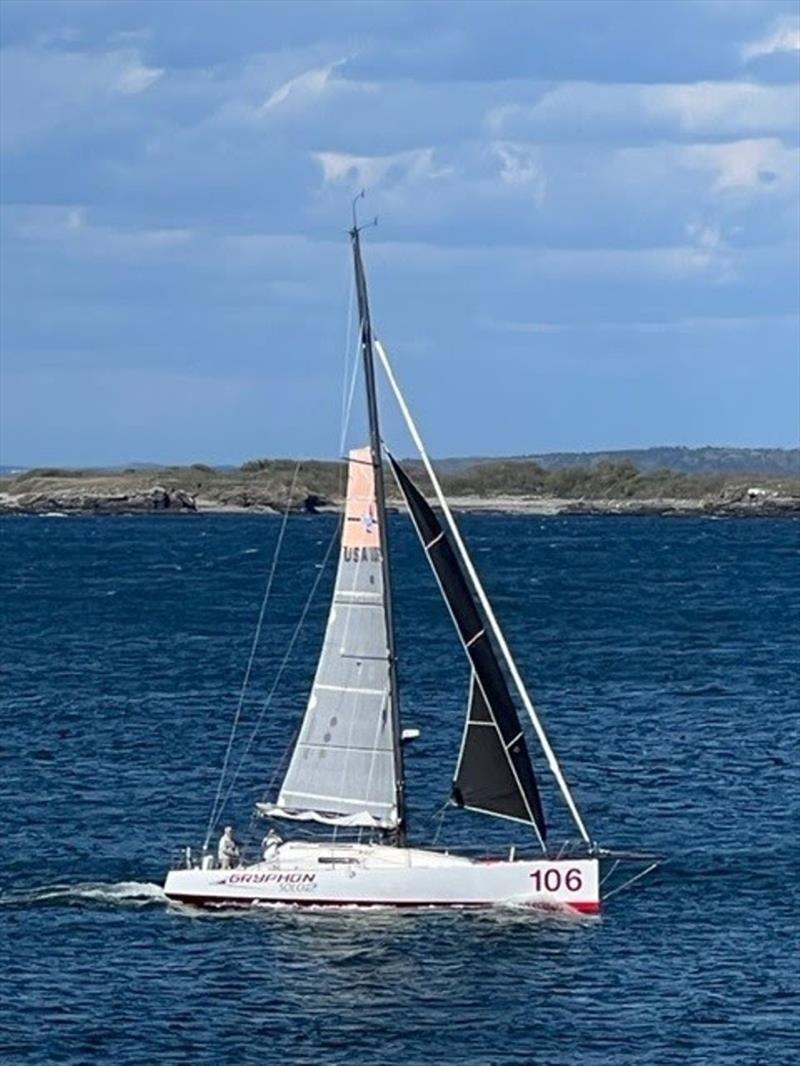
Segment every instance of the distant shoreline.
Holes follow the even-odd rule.
[[[700,472],[666,468],[644,469],[627,458],[590,465],[546,468],[534,459],[474,460],[445,460],[438,464],[443,490],[454,509],[463,512],[537,515],[646,515],[736,517],[800,516],[800,471],[795,471],[794,456],[784,455],[790,468],[783,473],[720,470]],[[255,459],[236,469],[218,469],[202,463],[179,467],[115,470],[42,468],[0,475],[0,514],[106,515],[125,514],[273,514],[287,510],[312,514],[340,510],[345,490],[345,463],[315,460]],[[433,496],[432,487],[420,462],[406,461],[403,466],[425,494]],[[401,503],[389,484],[390,505]],[[680,459],[685,465],[697,457],[688,451]]]
[[[457,513],[551,517],[570,516],[642,516],[732,518],[800,518],[800,497],[778,497],[741,501],[722,501],[710,498],[692,499],[649,499],[643,500],[498,497],[449,497],[450,507]],[[144,501],[123,501],[118,498],[82,500],[79,506],[64,500],[50,500],[35,504],[21,504],[0,493],[0,516],[79,517],[224,515],[277,517],[283,512],[278,507],[261,504],[243,506],[204,500],[194,501],[194,505],[149,506]],[[292,512],[313,515],[341,513],[341,504],[325,502],[317,505],[293,507]],[[401,511],[399,501],[389,500],[389,511]]]

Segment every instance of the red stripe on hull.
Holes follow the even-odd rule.
[[[202,896],[168,893],[167,898],[173,901],[198,906],[215,906],[246,907],[255,904],[286,904],[292,906],[368,907],[379,906],[403,908],[441,907],[452,906],[462,908],[484,908],[497,906],[500,901],[489,902],[455,901],[446,903],[439,901],[392,901],[332,900],[262,897],[237,900],[222,896]],[[539,909],[558,911],[565,907],[583,914],[600,914],[600,904],[595,902],[554,903],[544,900],[535,902],[531,901],[529,905]]]

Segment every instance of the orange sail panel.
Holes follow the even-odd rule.
[[[342,544],[343,548],[380,548],[380,535],[375,496],[375,480],[370,448],[366,447],[349,451],[348,483]]]

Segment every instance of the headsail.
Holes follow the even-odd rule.
[[[390,456],[393,470],[472,667],[472,681],[465,734],[454,782],[453,797],[459,805],[533,824],[544,843],[546,826],[537,783],[518,716],[490,641],[457,558],[435,513],[397,461]]]
[[[334,593],[322,651],[300,734],[276,803],[259,805],[263,813],[326,823],[394,829],[398,824],[394,726],[391,710],[390,675],[382,570],[380,526],[376,514],[374,470],[369,447],[349,452],[348,488],[341,551]]]
[[[537,808],[524,795],[519,785],[514,765],[506,752],[504,741],[493,719],[490,706],[473,670],[471,675],[469,694],[462,746],[453,783],[453,799],[460,806],[527,822],[531,821],[531,807]],[[543,819],[535,821],[538,829],[544,833],[544,823]]]

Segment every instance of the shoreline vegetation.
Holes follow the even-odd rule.
[[[572,463],[560,461],[546,465],[547,457],[495,459],[444,460],[437,464],[444,490],[455,510],[545,515],[574,514],[642,514],[730,516],[800,516],[800,452],[784,451],[778,472],[765,472],[763,461],[748,464],[748,449],[728,449],[727,462],[697,461],[695,453],[720,449],[662,449],[671,453],[683,452],[682,469],[655,467],[647,451],[638,464],[627,454],[601,453],[598,458],[575,455]],[[282,513],[288,504],[293,511],[316,513],[340,510],[345,486],[345,465],[341,462],[313,460],[254,459],[237,468],[215,468],[201,462],[186,466],[85,469],[40,468],[0,475],[0,514],[111,514]],[[430,497],[432,490],[419,462],[406,462],[406,469]],[[401,506],[395,486],[388,482],[389,505]],[[740,455],[738,472],[729,452]],[[751,454],[763,457],[764,449]]]

